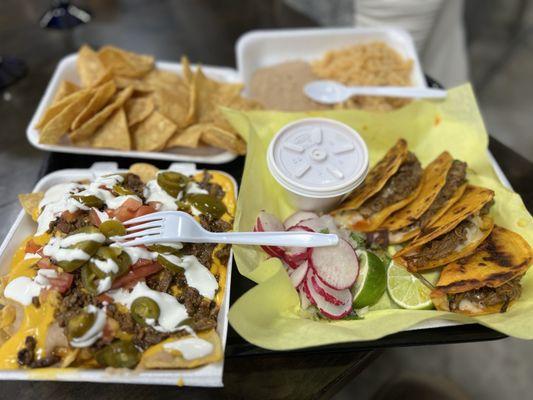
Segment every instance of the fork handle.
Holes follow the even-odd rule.
[[[304,247],[317,247],[332,246],[337,244],[339,239],[336,234],[328,234],[304,232],[225,232],[221,233],[211,233],[202,239],[203,242],[247,245],[291,246]]]

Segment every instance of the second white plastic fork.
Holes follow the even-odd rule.
[[[326,234],[296,231],[292,232],[224,232],[216,233],[205,230],[191,215],[180,211],[164,211],[141,216],[124,222],[128,233],[124,236],[112,237],[114,241],[120,242],[122,246],[128,246],[147,245],[156,243],[175,242],[198,243],[218,243],[252,245],[287,246],[314,247],[332,246],[338,244],[338,236],[334,234]]]

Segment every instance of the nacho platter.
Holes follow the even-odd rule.
[[[91,382],[105,381],[110,382],[157,384],[218,387],[222,385],[223,358],[221,360],[198,368],[186,369],[146,369],[136,370],[114,369],[54,368],[4,370],[0,373],[1,379],[86,381]],[[117,169],[117,163],[95,163],[90,169],[69,169],[57,171],[49,174],[42,178],[35,187],[34,192],[44,191],[54,185],[81,180],[89,180],[107,173],[122,173],[128,171]],[[21,211],[3,243],[0,249],[0,260],[3,266],[1,272],[2,276],[8,271],[12,256],[23,240],[35,232],[35,224],[28,215]],[[216,332],[221,342],[221,348],[225,349],[227,330],[227,315],[229,304],[229,283],[225,288],[218,315]],[[172,164],[169,170],[189,175],[200,173],[193,164]],[[236,194],[237,186],[233,178],[224,172],[214,171],[230,183]],[[230,253],[227,265],[227,282],[231,281],[232,252]]]
[[[35,147],[42,150],[79,154],[87,154],[104,156],[135,157],[145,159],[176,161],[197,162],[212,164],[222,164],[233,160],[238,156],[233,153],[212,147],[204,146],[196,148],[187,148],[181,147],[152,152],[144,151],[129,151],[99,148],[75,146],[67,143],[53,144],[47,144],[39,143],[39,132],[35,127],[42,117],[46,110],[52,103],[62,81],[68,80],[79,84],[80,79],[76,69],[78,53],[65,56],[59,63],[35,112],[27,128],[26,133],[29,142]],[[237,71],[231,68],[210,66],[201,66],[207,77],[226,83],[238,83],[239,79]],[[156,68],[178,74],[182,73],[181,63],[160,61],[155,61]]]

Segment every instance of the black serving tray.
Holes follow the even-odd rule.
[[[363,351],[389,347],[427,345],[493,340],[505,338],[506,335],[478,324],[470,324],[399,332],[374,341],[357,341],[295,350],[291,352],[298,353],[339,352],[359,350]],[[72,168],[89,168],[94,162],[110,161],[117,162],[120,168],[126,169],[133,163],[147,161],[133,158],[105,157],[86,155],[78,155],[58,153],[49,153],[44,161],[40,171],[39,178],[56,170]],[[235,332],[230,325],[229,329],[226,350],[226,357],[234,357],[264,355],[275,353],[269,350],[263,349],[249,343]],[[240,275],[234,263],[231,281],[231,289],[230,304],[234,303],[240,296],[253,287],[256,283]],[[244,164],[244,158],[240,157],[231,162],[220,165],[197,164],[197,169],[215,169],[224,171],[231,174],[240,185]],[[148,161],[158,167],[164,169],[168,167],[170,163],[166,161],[155,161]]]

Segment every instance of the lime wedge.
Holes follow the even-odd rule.
[[[386,288],[386,269],[384,263],[374,253],[367,251],[358,252],[359,258],[359,274],[355,284],[352,289],[352,293],[354,297],[353,304],[354,309],[359,309],[377,303],[384,293]]]
[[[391,261],[387,274],[387,288],[389,295],[397,305],[405,309],[418,310],[427,309],[431,309],[433,306],[430,296],[430,289],[427,287],[418,279],[404,268]],[[438,271],[423,274],[428,281],[434,283],[438,277]]]

